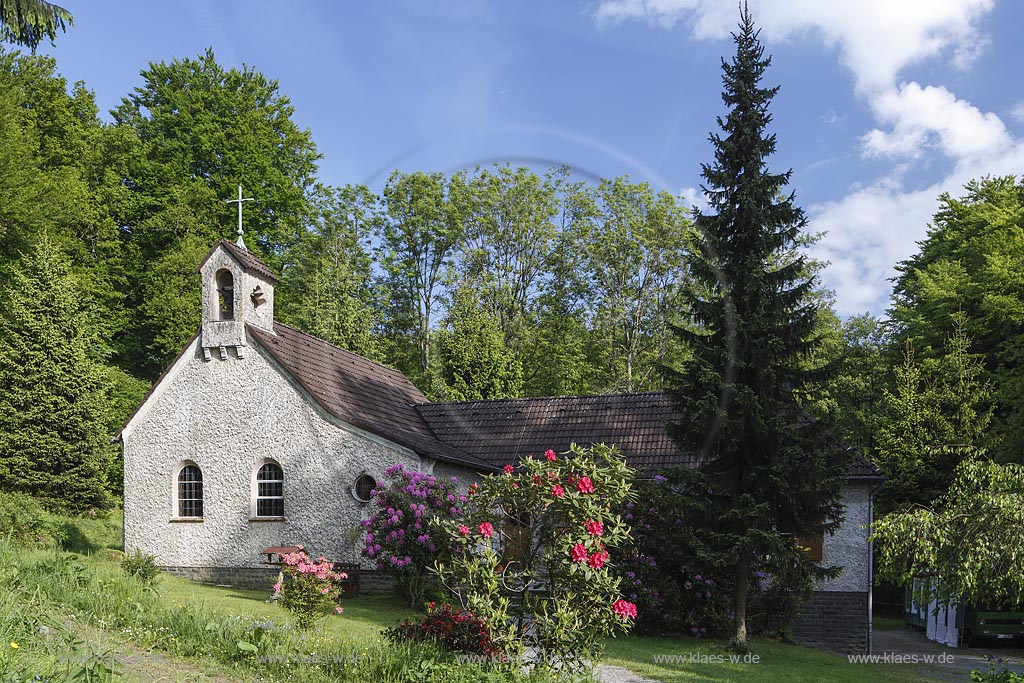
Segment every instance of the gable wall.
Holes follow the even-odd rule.
[[[258,552],[269,546],[303,544],[312,551],[338,561],[359,562],[359,547],[352,532],[371,508],[354,500],[349,489],[363,470],[381,481],[384,468],[399,461],[416,469],[430,469],[414,452],[357,429],[344,427],[312,405],[286,378],[268,355],[250,338],[248,352],[240,360],[232,349],[227,360],[203,361],[196,342],[124,433],[125,485],[125,549],[130,553],[137,548],[157,556],[159,565],[186,567],[259,567],[263,559]],[[250,521],[252,480],[262,458],[273,458],[283,467],[285,482],[285,521]],[[173,522],[176,469],[187,459],[202,467],[204,483],[204,518],[202,522]]]

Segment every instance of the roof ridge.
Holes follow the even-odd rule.
[[[565,395],[553,396],[523,397],[513,397],[493,399],[484,399],[457,401],[437,401],[417,404],[417,407],[434,405],[439,406],[481,404],[491,405],[499,403],[507,403],[519,401],[525,402],[580,399],[591,399],[633,397],[660,395],[668,396],[667,392],[663,390],[650,390],[652,391],[638,392]]]

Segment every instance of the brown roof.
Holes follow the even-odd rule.
[[[682,454],[664,429],[668,422],[678,418],[678,413],[667,395],[663,391],[626,394],[515,399],[450,403],[426,403],[416,407],[439,439],[477,458],[498,467],[514,462],[526,454],[539,455],[549,448],[559,452],[567,451],[571,443],[586,445],[603,443],[616,446],[631,467],[649,476],[664,468],[696,465],[696,458]],[[882,473],[867,461],[857,458],[851,467],[850,478],[877,479]]]
[[[196,273],[200,271],[202,267],[214,252],[218,246],[224,246],[240,264],[244,269],[252,271],[262,276],[273,283],[277,282],[278,278],[275,272],[254,253],[247,249],[225,239],[220,239],[210,250],[197,268]]]
[[[667,396],[659,392],[628,394],[494,400],[453,403],[420,404],[418,409],[439,439],[495,466],[513,463],[526,454],[541,454],[548,448],[564,453],[573,442],[586,446],[598,443],[615,444],[631,467],[644,471],[654,471],[666,467],[683,464],[683,458],[665,431],[665,423],[676,414]]]
[[[427,402],[426,398],[404,374],[281,323],[274,322],[274,334],[247,324],[248,332],[328,413],[348,423],[385,438],[423,455],[485,470],[493,469],[488,464],[437,439],[416,409],[416,404]]]

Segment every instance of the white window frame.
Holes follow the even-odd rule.
[[[264,458],[256,463],[252,471],[251,482],[251,498],[250,521],[260,521],[265,520],[278,521],[284,519],[284,502],[287,497],[285,487],[285,480],[284,469],[280,462],[272,458]],[[275,465],[281,472],[281,480],[262,480],[269,483],[280,482],[281,486],[281,496],[259,496],[259,474],[263,467],[269,464]],[[260,499],[267,500],[281,500],[282,515],[258,515]]]

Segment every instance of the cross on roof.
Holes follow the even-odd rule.
[[[237,203],[238,208],[237,217],[237,239],[236,244],[242,248],[246,248],[243,239],[242,214],[242,204],[246,201],[255,201],[254,198],[243,198],[242,194],[242,186],[241,183],[238,187],[238,199],[226,199],[224,203]]]

